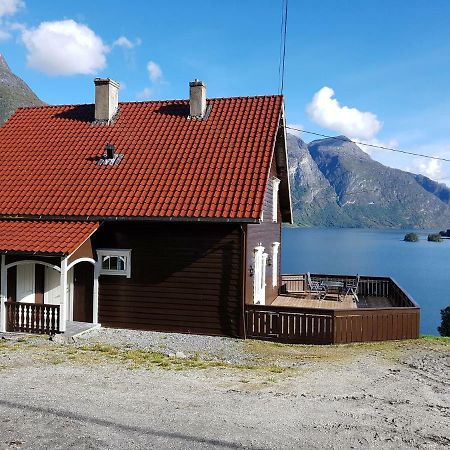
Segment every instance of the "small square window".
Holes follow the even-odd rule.
[[[131,275],[131,250],[116,250],[100,249],[102,250],[97,250],[97,252],[99,259],[98,263],[100,267],[99,274],[108,275],[120,275],[127,276],[129,279]]]

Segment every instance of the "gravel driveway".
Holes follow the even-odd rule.
[[[228,448],[339,448],[396,448],[445,449],[450,445],[450,343],[422,340],[415,342],[329,347],[286,346],[248,341],[110,330],[104,330],[71,344],[55,344],[42,339],[10,340],[0,342],[0,448],[42,449],[167,448],[187,449]],[[167,355],[183,351],[183,356],[168,356],[154,352],[161,344]],[[220,350],[224,359],[209,360],[208,355]]]

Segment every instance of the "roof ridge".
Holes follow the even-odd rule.
[[[56,104],[52,105],[48,104],[44,105],[26,106],[22,106],[17,108],[17,110],[27,109],[26,110],[32,109],[53,108],[69,107],[92,106],[96,103],[74,103],[72,104]],[[215,97],[207,98],[207,101],[228,100],[250,99],[269,98],[283,98],[283,95],[277,94],[272,94],[268,95],[239,96],[227,97]],[[189,99],[167,99],[163,100],[157,100],[135,101],[125,101],[119,102],[119,105],[130,104],[140,104],[163,103],[185,103],[189,102]]]

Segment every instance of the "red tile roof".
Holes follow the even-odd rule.
[[[252,220],[261,217],[262,204],[282,108],[282,96],[263,96],[219,99],[207,99],[212,110],[206,120],[190,120],[188,101],[159,101],[136,103],[121,103],[118,117],[114,125],[97,125],[93,123],[94,105],[60,106],[19,109],[0,130],[0,216],[44,217],[96,217],[207,218]],[[115,145],[117,153],[124,156],[118,165],[108,166],[99,164],[108,142]]]
[[[40,221],[2,220],[0,223],[0,253],[17,252],[45,254],[69,255],[79,247],[99,226],[98,222],[53,221]]]

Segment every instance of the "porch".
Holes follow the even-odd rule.
[[[55,334],[70,331],[74,322],[97,323],[98,295],[98,277],[89,236],[98,228],[98,223],[18,221],[0,221],[0,332],[21,332],[41,334]]]
[[[269,305],[245,305],[245,312],[247,337],[291,343],[314,344],[329,344],[419,338],[419,330],[420,308],[414,301],[393,279],[386,277],[361,277],[357,293],[358,301],[351,295],[338,296],[328,295],[325,299],[319,300],[318,296],[308,290],[305,273],[296,275],[283,275],[280,295]],[[344,284],[352,280],[354,276],[311,274],[315,280],[340,282]]]

